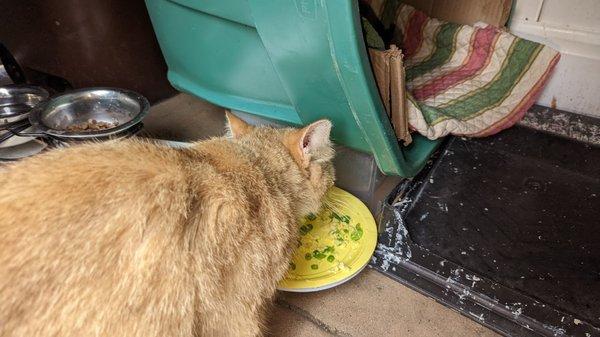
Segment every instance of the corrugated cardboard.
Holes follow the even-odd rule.
[[[397,139],[402,140],[405,145],[411,144],[412,140],[409,129],[407,112],[406,108],[405,85],[405,77],[402,52],[393,44],[388,50],[382,51],[370,48],[369,54],[374,74],[384,106],[395,132]]]
[[[385,51],[381,51],[373,48],[369,48],[369,55],[373,72],[374,74],[381,98],[389,118],[391,114],[390,105],[390,65],[389,63],[390,59]]]
[[[403,53],[393,44],[390,51],[390,84],[391,114],[390,118],[396,135],[399,140],[403,140],[405,146],[409,145],[412,141],[408,121],[408,111],[406,107],[405,76],[405,70],[403,64]]]

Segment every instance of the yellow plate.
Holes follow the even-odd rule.
[[[375,249],[377,241],[377,228],[374,218],[366,206],[358,199],[349,193],[334,186],[327,193],[325,205],[319,214],[307,216],[299,225],[300,237],[299,247],[293,258],[285,278],[279,283],[278,290],[294,292],[311,292],[331,288],[347,281],[359,273],[368,263]]]

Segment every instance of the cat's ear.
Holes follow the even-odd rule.
[[[328,120],[320,120],[290,134],[286,140],[286,144],[295,160],[301,167],[305,168],[309,166],[311,160],[319,153],[321,149],[331,147],[330,138],[329,140],[332,123]]]
[[[243,135],[251,131],[254,127],[232,114],[228,109],[225,112],[227,123],[226,127],[227,127],[228,134],[230,138],[238,138]]]

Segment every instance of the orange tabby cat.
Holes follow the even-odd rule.
[[[83,145],[54,151],[20,162],[0,171],[0,336],[111,336],[175,337],[186,336],[260,336],[262,307],[274,294],[277,282],[284,276],[297,239],[296,223],[301,216],[318,210],[326,190],[333,184],[332,149],[329,139],[331,123],[323,119],[300,130],[253,127],[228,113],[231,139],[218,138],[196,143],[191,148],[173,149],[147,142],[133,140]]]

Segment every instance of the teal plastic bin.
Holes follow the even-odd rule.
[[[413,176],[421,169],[438,143],[416,135],[409,147],[401,147],[396,139],[380,98],[370,66],[363,38],[357,2],[347,0],[145,0],[160,45],[168,66],[168,78],[174,87],[222,106],[292,125],[303,125],[321,118],[329,118],[334,124],[332,136],[335,142],[356,150],[373,154],[379,168],[387,175]]]

